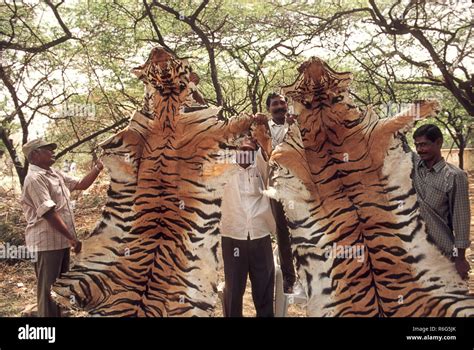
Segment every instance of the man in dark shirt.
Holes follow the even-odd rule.
[[[454,261],[457,272],[463,279],[467,279],[470,267],[465,255],[465,251],[470,245],[470,207],[468,189],[468,179],[466,173],[457,167],[446,162],[441,155],[441,149],[443,142],[443,137],[439,128],[431,123],[418,127],[413,136],[417,154],[414,154],[414,166],[415,170],[414,183],[417,194],[421,214],[426,224],[429,235],[440,250]]]

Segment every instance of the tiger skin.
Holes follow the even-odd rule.
[[[107,200],[100,223],[84,242],[83,249],[71,271],[63,275],[53,286],[53,298],[63,306],[87,311],[90,315],[109,316],[208,316],[213,314],[216,294],[219,243],[218,228],[222,191],[226,178],[227,165],[219,162],[220,144],[249,129],[253,121],[251,116],[240,115],[223,122],[216,119],[220,108],[213,107],[190,113],[180,113],[180,108],[189,97],[191,69],[185,61],[177,59],[162,48],[154,48],[146,63],[132,71],[145,83],[145,101],[143,109],[134,113],[129,126],[101,144],[103,151],[103,162],[110,174],[110,186]]]
[[[413,113],[405,112],[388,119],[379,119],[371,107],[363,111],[354,105],[348,90],[352,74],[336,72],[320,59],[313,58],[300,65],[300,74],[295,83],[282,89],[283,93],[293,101],[298,122],[291,125],[285,140],[271,152],[270,136],[264,126],[257,126],[254,135],[271,156],[273,187],[268,190],[267,194],[282,201],[288,218],[292,239],[292,247],[298,273],[308,297],[307,314],[311,316],[397,317],[414,316],[472,316],[474,312],[474,298],[468,295],[467,282],[461,280],[453,264],[430,241],[419,213],[416,195],[411,179],[412,155],[400,131],[411,124],[414,118]],[[437,101],[429,100],[420,103],[419,117],[423,118],[436,113],[439,108]],[[343,256],[342,249],[349,253]]]

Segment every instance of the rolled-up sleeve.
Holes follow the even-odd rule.
[[[455,247],[461,249],[470,247],[470,219],[471,221],[468,185],[468,180],[466,174],[462,172],[458,172],[455,176],[452,190],[450,194],[451,210],[453,228],[455,239]]]
[[[34,207],[37,217],[41,217],[52,208],[56,207],[56,203],[52,200],[47,184],[41,177],[36,177],[27,182],[24,186],[24,190],[26,197],[30,200],[30,204]]]

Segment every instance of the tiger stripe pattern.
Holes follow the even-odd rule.
[[[411,178],[413,169],[411,153],[401,133],[414,121],[413,109],[387,119],[380,119],[371,107],[361,111],[354,103],[349,94],[349,87],[352,77],[351,73],[334,71],[323,60],[313,58],[300,65],[300,74],[295,83],[282,89],[283,93],[293,101],[298,122],[292,125],[283,143],[276,147],[271,156],[274,186],[267,191],[269,195],[280,200],[284,205],[292,237],[292,248],[299,276],[308,296],[307,313],[311,316],[357,317],[456,316],[472,316],[474,312],[474,298],[468,295],[467,282],[460,278],[452,262],[438,250],[430,240],[419,212],[416,195]],[[439,109],[438,101],[428,100],[420,103],[418,117],[423,118],[433,114]],[[268,143],[269,136],[260,125],[258,135],[261,144]]]
[[[128,127],[101,144],[104,153],[103,161],[110,174],[110,188],[101,220],[92,234],[84,241],[83,250],[73,268],[54,284],[53,293],[55,300],[64,306],[87,311],[90,315],[151,317],[162,316],[209,316],[213,314],[218,282],[219,244],[218,228],[222,190],[227,178],[228,165],[220,163],[220,149],[235,136],[247,131],[253,122],[249,115],[240,115],[223,122],[217,119],[220,108],[212,107],[185,114],[180,109],[190,94],[189,88],[191,69],[187,62],[176,58],[162,48],[154,48],[145,64],[133,70],[134,74],[145,83],[145,101],[142,110],[135,113]]]

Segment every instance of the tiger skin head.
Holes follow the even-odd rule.
[[[163,124],[170,127],[174,130],[177,122],[176,118],[179,113],[180,106],[189,98],[190,92],[189,86],[192,79],[197,77],[196,73],[193,73],[187,61],[178,59],[172,54],[165,49],[160,47],[155,47],[152,50],[146,62],[142,65],[131,70],[145,85],[145,111],[153,114],[158,124]],[[170,116],[173,116],[170,120]]]
[[[294,84],[282,88],[282,93],[293,100],[296,114],[300,114],[305,111],[311,111],[315,109],[321,111],[329,108],[333,105],[343,101],[349,101],[350,97],[348,93],[348,89],[352,79],[352,73],[348,72],[336,72],[322,60],[316,57],[313,57],[300,65],[298,69],[299,75]],[[345,114],[354,114],[349,110],[345,110]],[[350,104],[355,109],[354,112],[358,112],[356,108]]]
[[[353,104],[348,89],[351,78],[350,73],[337,73],[320,59],[312,58],[300,66],[298,78],[294,84],[283,88],[283,92],[293,100],[298,116],[297,123],[292,125],[283,142],[275,148],[270,158],[273,169],[273,186],[267,193],[283,202],[292,237],[292,248],[300,278],[308,296],[307,312],[312,316],[380,316],[384,317],[429,316],[472,316],[474,312],[474,298],[469,296],[465,281],[461,280],[452,263],[428,238],[411,177],[413,166],[412,154],[400,134],[416,120],[435,114],[441,107],[436,100],[415,101],[416,109],[410,108],[390,118],[380,119],[371,107],[360,110]],[[289,204],[287,198],[293,198]]]

